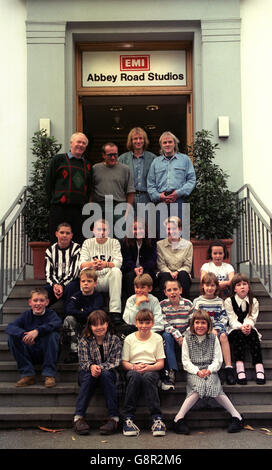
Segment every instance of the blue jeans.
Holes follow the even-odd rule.
[[[8,339],[10,351],[11,351],[17,363],[18,369],[22,377],[35,375],[34,364],[42,364],[42,376],[51,376],[55,377],[56,373],[56,366],[58,358],[59,346],[59,333],[55,332],[51,332],[51,333],[41,337],[39,336],[35,339],[35,343],[32,345],[27,345],[18,337],[11,335],[10,334]]]
[[[108,411],[110,417],[115,417],[119,416],[118,401],[117,391],[116,386],[116,375],[115,371],[111,370],[103,370],[98,378],[94,378],[89,371],[80,370],[78,377],[78,382],[80,386],[79,394],[77,398],[75,415],[85,417],[89,402],[95,392],[96,386],[100,383],[102,387]]]
[[[178,370],[178,368],[175,350],[175,345],[176,341],[171,333],[163,332],[162,337],[163,337],[165,353],[166,357],[165,366],[166,369],[172,369],[176,371]]]
[[[136,411],[137,402],[142,390],[145,397],[146,405],[149,410],[151,417],[154,418],[161,415],[159,394],[158,391],[158,381],[160,376],[158,371],[146,372],[143,375],[136,371],[129,370],[126,375],[127,384],[125,397],[123,411],[124,418],[129,416],[134,419]]]

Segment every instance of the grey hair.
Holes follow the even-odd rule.
[[[162,140],[166,135],[172,137],[175,143],[175,152],[177,152],[179,151],[179,147],[178,145],[180,142],[178,138],[172,133],[170,131],[166,131],[160,136],[159,143],[161,148],[160,153],[163,154],[162,148],[161,145]]]

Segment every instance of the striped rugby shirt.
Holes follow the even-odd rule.
[[[180,297],[179,308],[174,308],[171,303],[168,299],[162,300],[160,303],[165,323],[165,332],[172,334],[176,340],[184,334],[189,325],[189,319],[193,311],[193,305],[191,301]]]
[[[64,286],[79,276],[79,271],[80,245],[72,241],[71,242],[68,248],[62,249],[58,245],[58,243],[53,244],[46,250],[45,257],[45,268],[46,282],[52,286],[55,284],[60,284]]]

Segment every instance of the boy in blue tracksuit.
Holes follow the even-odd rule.
[[[59,350],[59,332],[62,322],[56,312],[48,307],[49,301],[47,291],[42,288],[35,288],[30,293],[30,297],[28,301],[30,308],[24,312],[13,322],[7,325],[5,332],[9,335],[8,341],[10,349],[16,361],[21,376],[20,380],[16,383],[17,388],[35,384],[35,364],[42,364],[42,374],[45,378],[45,387],[52,387],[56,385],[55,380],[57,362]]]
[[[95,270],[91,269],[83,269],[80,273],[80,290],[70,297],[66,310],[66,316],[63,323],[65,339],[64,341],[69,347],[68,353],[63,362],[73,363],[78,361],[78,345],[81,333],[86,324],[87,318],[92,311],[101,309],[104,305],[104,299],[101,293],[95,290],[97,283],[97,274]]]

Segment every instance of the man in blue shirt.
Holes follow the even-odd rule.
[[[155,203],[165,203],[167,210],[164,214],[164,218],[175,215],[182,219],[182,204],[190,194],[194,188],[196,183],[196,177],[194,168],[190,158],[186,155],[179,152],[178,144],[179,142],[178,138],[170,132],[166,131],[161,136],[159,140],[161,151],[161,155],[152,162],[147,179],[147,188],[151,201]],[[157,211],[157,232],[160,236],[162,222]],[[175,202],[175,207],[171,206]],[[172,212],[174,208],[175,212]]]

